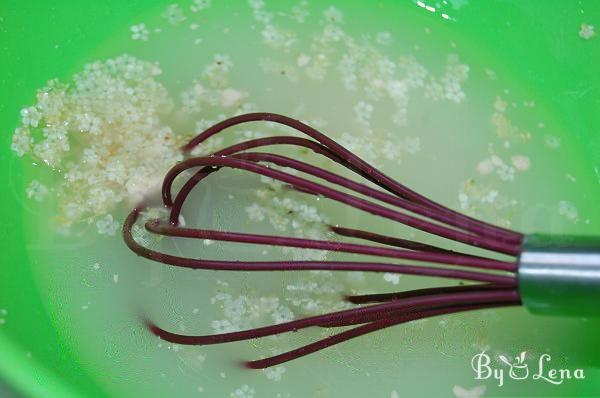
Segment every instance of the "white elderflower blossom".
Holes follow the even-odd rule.
[[[272,25],[266,25],[262,32],[263,41],[268,45],[275,47],[280,47],[284,39],[283,35],[278,28]]]
[[[36,107],[29,107],[21,109],[20,115],[21,113],[23,127],[27,127],[29,126],[33,128],[38,127],[38,125],[42,115],[41,114]]]
[[[332,24],[325,25],[323,30],[322,39],[325,43],[330,42],[337,42],[341,41],[344,36],[344,32],[340,26]]]
[[[256,203],[255,203],[245,208],[248,218],[252,221],[263,221],[265,218],[264,211],[263,207],[262,207]]]
[[[278,381],[282,380],[282,375],[285,373],[286,369],[285,367],[280,365],[280,366],[271,367],[264,369],[263,370],[266,376],[269,380]]]
[[[220,105],[226,108],[231,108],[231,107],[239,105],[243,99],[247,96],[247,94],[238,90],[231,88],[227,88],[221,91],[221,96]]]
[[[59,211],[58,220],[62,227],[67,227],[85,218],[91,222],[98,221],[98,230],[108,234],[113,233],[115,222],[107,217],[117,204],[125,200],[135,202],[160,183],[161,176],[183,156],[178,149],[182,143],[169,128],[161,124],[160,114],[171,111],[172,102],[163,86],[154,79],[161,71],[155,63],[145,62],[126,55],[117,58],[88,64],[81,73],[75,75],[70,85],[53,80],[37,92],[37,103],[22,112],[23,126],[15,130],[11,147],[19,156],[28,155],[37,162],[45,164],[55,173],[63,177],[51,192],[57,196]],[[33,181],[26,193],[35,199],[45,191]]]
[[[522,155],[516,155],[511,158],[512,165],[517,169],[521,171],[525,171],[529,169],[531,164],[530,158],[528,156]]]
[[[36,180],[32,180],[28,187],[26,189],[26,194],[28,198],[31,198],[39,202],[41,202],[49,192],[48,188],[43,184]]]
[[[26,153],[28,153],[31,149],[33,140],[28,129],[26,128],[17,128],[14,133],[12,139],[11,150],[15,152],[17,156],[22,157]]]
[[[287,307],[282,305],[280,305],[277,309],[273,311],[271,316],[275,324],[279,324],[291,321],[295,319],[294,313]]]
[[[251,8],[255,9],[259,9],[263,8],[265,4],[263,0],[248,0],[248,4],[249,4]]]
[[[308,65],[309,61],[310,63],[311,57],[303,53],[301,53],[297,58],[296,62],[299,67],[303,67],[307,65]]]
[[[369,126],[371,117],[374,109],[373,105],[365,102],[361,101],[354,106],[354,110],[358,121],[365,126]]]
[[[589,24],[583,23],[580,27],[579,35],[582,39],[586,40],[590,40],[591,39],[596,35],[595,28],[594,26]]]
[[[131,37],[134,41],[135,40],[147,41],[150,33],[148,29],[144,23],[141,23],[137,25],[132,25],[130,28],[131,33]]]
[[[572,221],[577,221],[579,216],[577,207],[571,202],[566,200],[563,200],[559,201],[559,213],[560,215],[565,217],[567,220]]]
[[[384,281],[391,283],[394,285],[398,285],[400,280],[400,276],[399,274],[389,273],[384,273],[383,276]]]
[[[343,21],[343,13],[337,8],[333,6],[329,6],[323,13],[323,14],[327,21],[331,22],[332,23],[342,23]]]
[[[389,45],[392,41],[392,37],[390,33],[391,32],[378,32],[376,35],[375,41],[380,44],[385,45]]]
[[[211,0],[194,0],[192,5],[190,7],[191,11],[195,13],[208,8],[211,6]]]
[[[96,223],[97,230],[99,234],[104,235],[102,234],[114,236],[119,227],[119,223],[112,218],[114,217],[110,214],[108,214],[103,218],[99,219]]]
[[[230,57],[227,55],[220,54],[216,54],[213,58],[213,64],[215,68],[223,72],[227,72],[231,67],[233,64],[231,61]]]
[[[297,5],[293,6],[291,12],[291,16],[296,22],[300,23],[304,23],[306,19],[309,15],[310,14],[308,10],[307,11],[308,1],[304,0]]]
[[[216,54],[210,63],[203,68],[202,77],[211,88],[222,88],[227,86],[229,75],[228,77],[229,71],[233,64],[229,56],[222,54]],[[202,96],[206,102],[216,105],[220,96],[219,91],[207,90]]]
[[[254,9],[253,14],[253,15],[256,21],[261,22],[259,23],[267,24],[271,23],[272,20],[274,15],[270,12],[268,12],[261,8]]]
[[[176,25],[180,23],[186,19],[182,7],[175,3],[170,5],[169,5],[163,13],[162,16],[169,24]]]
[[[255,398],[255,390],[248,385],[244,384],[231,393],[230,396],[232,398]]]

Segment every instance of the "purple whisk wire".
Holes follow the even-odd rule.
[[[353,261],[236,261],[195,259],[176,256],[149,249],[137,243],[133,236],[132,229],[139,216],[140,211],[137,207],[125,220],[123,228],[123,234],[125,242],[130,249],[138,255],[154,261],[183,268],[228,271],[297,271],[316,270],[339,271],[357,271],[387,273],[395,273],[433,277],[475,281],[505,285],[515,285],[515,276],[494,273],[466,271],[458,269],[418,266],[394,263],[365,262]],[[216,240],[220,231],[206,231],[210,233],[211,239]],[[152,222],[145,224],[152,228]]]
[[[493,283],[470,285],[447,286],[439,287],[417,289],[413,290],[389,293],[375,294],[349,295],[345,297],[345,300],[354,304],[362,304],[383,302],[433,294],[465,292],[469,292],[487,290],[496,290],[517,288],[516,282],[512,285],[508,285]]]
[[[514,289],[502,289],[500,290],[488,290],[465,292],[431,294],[422,296],[409,297],[401,300],[393,300],[388,302],[353,308],[320,315],[311,316],[278,324],[260,327],[254,329],[204,336],[189,336],[167,332],[155,327],[155,331],[160,331],[161,338],[170,342],[189,345],[207,345],[246,340],[300,330],[309,327],[326,325],[331,323],[365,319],[370,322],[372,317],[376,319],[381,319],[392,314],[396,314],[402,311],[407,311],[423,310],[442,306],[457,305],[484,304],[509,301],[519,301],[519,296]]]
[[[278,356],[245,363],[250,368],[267,367],[294,359],[362,335],[412,320],[463,311],[520,304],[515,273],[517,268],[515,256],[520,253],[523,235],[464,215],[441,205],[409,189],[381,172],[323,134],[301,122],[281,115],[266,113],[253,113],[234,117],[216,124],[197,136],[182,148],[188,158],[173,167],[165,176],[162,189],[163,202],[170,210],[169,221],[151,220],[145,223],[146,230],[157,235],[190,239],[206,239],[238,243],[314,249],[420,262],[426,265],[365,261],[257,261],[217,260],[181,257],[150,249],[139,244],[133,237],[133,229],[144,206],[138,206],[129,215],[123,224],[123,237],[128,247],[140,256],[159,262],[183,268],[248,271],[298,271],[313,270],[386,272],[478,282],[474,285],[441,287],[402,292],[347,296],[347,301],[359,306],[347,310],[303,318],[284,323],[237,332],[203,336],[185,336],[167,332],[147,320],[148,329],[165,340],[182,344],[213,344],[257,338],[316,326],[332,328],[361,325]],[[330,231],[340,237],[362,240],[373,244],[352,243],[344,241],[321,240],[182,227],[178,223],[183,206],[195,186],[223,168],[237,169],[278,180],[297,191],[323,197],[385,219],[396,221],[434,235],[511,258],[504,260],[450,250],[419,242],[336,225],[327,225]],[[248,140],[222,149],[210,156],[190,157],[194,147],[227,128],[243,123],[265,121],[283,124],[307,135],[313,139],[291,136],[278,136]],[[367,185],[316,166],[278,154],[247,151],[268,146],[289,146],[308,149],[350,170],[378,188]],[[194,171],[173,198],[173,184],[185,171]],[[313,179],[285,172],[271,166],[293,169]]]
[[[514,271],[515,263],[470,256],[464,256],[453,253],[425,252],[398,249],[379,246],[374,246],[332,241],[255,234],[226,232],[172,226],[164,222],[154,220],[146,223],[146,230],[161,235],[197,239],[206,239],[242,243],[268,245],[343,252],[348,253],[428,262],[479,268],[484,269],[506,271]]]
[[[495,308],[514,305],[519,305],[520,301],[507,301],[494,303],[458,306],[452,306],[444,308],[405,313],[385,317],[381,320],[364,324],[354,328],[317,341],[287,352],[267,358],[258,360],[243,362],[246,367],[252,369],[262,369],[274,366],[300,358],[354,338],[397,325],[415,320],[428,318],[440,315],[449,314],[488,308]]]
[[[272,178],[317,194],[375,215],[399,222],[418,229],[459,242],[513,256],[517,255],[520,250],[520,245],[504,242],[494,239],[466,233],[406,214],[358,197],[279,170],[261,165],[251,161],[235,157],[219,156],[189,158],[183,161],[172,168],[165,177],[163,185],[163,192],[170,189],[172,184],[176,177],[186,170],[197,167],[213,167],[217,168],[228,167],[234,169],[239,169]],[[319,170],[312,170],[312,172],[326,179]]]
[[[309,136],[325,147],[336,156],[346,162],[353,170],[357,170],[366,178],[383,188],[399,196],[427,206],[441,213],[450,215],[456,218],[456,227],[465,227],[470,225],[479,227],[482,233],[487,233],[492,236],[518,243],[522,240],[523,234],[483,222],[450,209],[439,204],[415,192],[381,172],[324,134],[298,120],[279,114],[261,112],[263,113],[251,113],[235,116],[217,123],[192,139],[182,149],[186,153],[207,139],[229,127],[253,121],[266,121],[281,124],[292,128]]]
[[[279,324],[244,331],[202,336],[188,336],[169,332],[147,321],[147,325],[152,332],[163,340],[178,344],[189,345],[204,345],[219,344],[263,337],[288,332],[295,332],[301,329],[313,326],[335,327],[359,324],[363,325],[326,338],[285,353],[257,361],[251,361],[244,363],[247,367],[256,369],[269,367],[301,357],[332,346],[356,337],[398,324],[437,315],[454,313],[463,311],[520,304],[518,292],[514,289],[490,292],[446,293],[413,297],[388,303],[356,308],[323,315],[314,316]]]

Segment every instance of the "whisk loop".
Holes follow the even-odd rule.
[[[182,257],[160,252],[140,245],[133,237],[132,230],[144,206],[140,205],[129,214],[123,226],[123,237],[129,248],[140,256],[159,262],[183,268],[241,271],[284,271],[307,270],[353,271],[406,274],[476,282],[468,285],[440,287],[404,292],[345,297],[356,306],[349,309],[237,332],[202,336],[188,336],[169,332],[146,320],[148,328],[160,338],[174,343],[204,345],[251,339],[317,326],[330,328],[353,327],[334,335],[280,355],[245,363],[249,368],[265,368],[298,358],[356,337],[410,321],[440,315],[487,308],[520,305],[521,300],[517,285],[518,257],[521,253],[524,235],[469,217],[441,205],[413,191],[386,175],[322,133],[295,119],[273,113],[251,113],[230,118],[214,125],[197,136],[182,148],[188,158],[173,167],[163,180],[162,201],[170,210],[169,220],[151,220],[145,223],[146,231],[163,236],[322,250],[387,258],[389,262],[365,261],[258,261],[216,260]],[[367,242],[357,243],[211,230],[179,226],[179,217],[183,206],[195,186],[222,168],[239,169],[279,181],[300,192],[319,196],[389,220],[396,221],[416,229],[483,250],[486,255],[476,255],[446,249],[424,243],[338,225],[329,225],[329,230],[338,236]],[[267,121],[289,126],[309,137],[279,136],[248,140],[222,149],[209,156],[190,157],[192,150],[207,139],[232,126],[255,121]],[[250,151],[257,148],[288,146],[305,148],[342,166],[364,179],[364,184],[300,160],[273,153]],[[173,182],[184,173],[195,170],[175,195],[173,191]],[[289,173],[277,168],[293,169],[311,178]],[[415,265],[401,261],[419,262],[426,265]]]

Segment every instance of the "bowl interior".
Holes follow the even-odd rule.
[[[182,4],[190,20],[183,23],[186,33],[170,29],[162,16],[170,1],[92,2],[82,9],[61,1],[50,7],[40,2],[5,6],[0,15],[3,62],[0,66],[0,120],[4,129],[0,143],[0,160],[7,189],[1,199],[3,256],[2,277],[0,284],[0,310],[6,310],[0,329],[0,374],[19,390],[34,396],[122,396],[138,390],[122,376],[104,374],[112,357],[106,342],[93,350],[78,347],[79,335],[89,332],[70,326],[78,323],[56,297],[78,297],[78,292],[47,293],[53,281],[31,239],[36,224],[28,209],[32,206],[24,193],[32,170],[9,151],[12,132],[19,122],[20,108],[35,101],[35,91],[55,76],[66,81],[86,63],[127,52],[139,58],[160,59],[166,85],[180,89],[197,75],[197,65],[223,49],[252,58],[253,45],[261,40],[259,34],[245,43],[237,38],[233,24],[231,36],[203,37],[199,52],[190,53],[194,47],[189,4]],[[511,216],[512,227],[529,232],[538,227],[553,232],[600,234],[600,209],[596,204],[600,193],[600,75],[596,72],[600,59],[600,38],[583,39],[579,34],[581,23],[600,24],[600,9],[590,0],[566,7],[562,2],[510,2],[472,3],[452,0],[429,10],[423,2],[330,2],[344,11],[344,25],[358,37],[366,32],[389,32],[395,39],[384,52],[413,54],[428,66],[455,52],[470,68],[470,79],[465,89],[475,94],[470,105],[475,113],[493,103],[478,104],[476,99],[501,95],[509,106],[517,103],[516,118],[536,128],[539,123],[526,115],[531,102],[535,102],[533,114],[542,117],[546,131],[531,130],[537,140],[527,148],[532,159],[540,159],[539,169],[534,162],[527,181],[540,185],[538,202],[523,196],[522,185],[507,187],[505,191],[525,204]],[[559,386],[513,385],[497,391],[492,383],[487,387],[496,393],[543,390],[545,395],[595,392],[600,363],[591,345],[600,326],[597,321],[568,320],[564,330],[542,330],[562,324],[557,320],[541,320],[542,335],[525,336],[523,340],[541,350],[550,346],[556,356],[572,357],[564,363],[572,367],[585,367],[588,376],[582,383]],[[376,388],[377,374],[371,378],[369,366],[356,368],[357,347],[350,353],[341,351],[344,368],[333,377],[340,384],[323,387],[324,396],[348,396],[360,384],[371,390]],[[458,209],[457,187],[430,183],[455,169],[435,169],[416,173],[398,172],[407,184]],[[489,140],[451,129],[448,134],[423,138],[424,149],[415,156],[426,158],[428,149],[442,157],[463,154],[467,140]],[[210,13],[197,18],[201,28],[211,32],[228,28],[231,14],[251,15],[245,0],[211,5]],[[154,46],[132,44],[130,26],[141,23],[164,27]],[[502,322],[514,338],[514,329],[535,323],[524,313],[501,312]],[[306,378],[287,374],[278,386],[277,392],[301,391]],[[239,386],[245,378],[232,371],[237,376],[205,383],[226,385],[213,393],[227,394]],[[431,126],[451,124],[452,112],[442,110],[430,119],[424,111],[422,119]],[[284,105],[289,95],[264,96],[263,105],[291,111],[291,105]],[[385,365],[402,359],[381,349],[386,342],[375,339],[374,348]],[[458,174],[477,166],[477,156],[455,166]],[[418,387],[401,378],[395,390],[419,392]],[[199,392],[170,385],[165,389],[188,396]],[[470,371],[468,364],[460,359],[443,365]],[[318,28],[300,26],[296,34],[307,38]],[[561,209],[562,197],[567,204],[576,204],[577,216],[569,217],[569,209]],[[290,10],[297,2],[280,2],[274,9]],[[394,391],[394,382],[380,387],[384,397]],[[321,14],[324,5],[310,5],[311,16]],[[332,126],[346,117],[331,110]],[[526,350],[511,339],[502,347]],[[374,354],[365,361],[382,372]],[[348,370],[356,376],[356,384],[344,382]],[[171,46],[178,37],[187,37],[191,42]],[[459,382],[468,387],[478,383],[466,378]],[[560,150],[553,152],[547,148],[560,141]],[[302,372],[301,367],[290,366],[287,372]],[[478,95],[481,86],[495,90]],[[138,377],[142,380],[156,377],[149,373]],[[420,341],[415,347],[427,347],[427,341]],[[443,349],[436,345],[431,351],[438,353]],[[332,101],[340,93],[331,90]],[[476,325],[470,325],[470,333],[476,333]],[[309,89],[301,94],[310,100]],[[489,114],[481,115],[482,124]],[[143,350],[143,344],[131,350]],[[415,373],[429,371],[415,368]]]

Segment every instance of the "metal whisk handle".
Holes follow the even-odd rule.
[[[600,316],[600,237],[567,236],[557,235],[531,234],[525,237],[522,251],[519,257],[518,279],[521,298],[524,306],[533,313],[552,315],[592,316]]]

